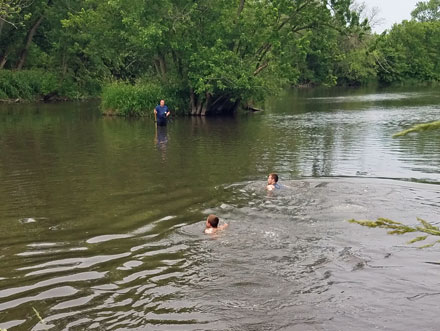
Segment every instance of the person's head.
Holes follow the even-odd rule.
[[[213,228],[217,228],[219,223],[219,218],[215,215],[214,214],[210,214],[207,218],[206,223],[206,227],[208,228],[212,227]]]
[[[272,174],[269,174],[268,179],[268,184],[271,185],[272,185],[278,182],[278,175],[274,173],[270,173]]]
[[[161,99],[160,101],[160,105],[162,108],[165,104],[165,100]]]

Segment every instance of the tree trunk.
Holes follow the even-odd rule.
[[[0,37],[1,35],[5,21],[4,20],[0,18]]]
[[[177,67],[177,71],[179,75],[179,76],[182,80],[184,78],[183,74],[182,63],[180,58],[176,52],[174,51],[172,51],[173,60],[176,67]]]
[[[193,89],[190,89],[190,98],[191,110],[190,114],[193,116],[198,116],[202,115],[202,112],[206,113],[206,109],[204,109],[204,104],[203,99],[196,95]]]
[[[205,116],[207,112],[209,109],[210,105],[211,95],[210,93],[206,93],[206,99],[203,106],[201,110],[201,114],[199,115],[204,116]]]
[[[240,104],[241,100],[240,98],[237,98],[231,110],[231,113],[235,113],[237,110]]]
[[[245,2],[245,0],[240,0],[239,8],[238,9],[237,14],[237,18],[239,18],[244,8]]]
[[[26,43],[21,53],[21,55],[19,61],[17,65],[17,70],[21,70],[25,62],[28,52],[30,46],[34,35],[35,35],[37,29],[41,23],[44,17],[45,16],[40,16],[29,31],[27,37]]]
[[[158,60],[159,60],[160,69],[161,73],[162,79],[165,79],[167,70],[166,65],[165,59],[163,55],[161,55]]]
[[[226,95],[225,95],[218,97],[215,101],[210,104],[208,108],[209,113],[218,114],[232,114],[236,112],[240,104],[241,100],[240,98],[235,99],[235,101],[230,101],[230,96]]]
[[[156,59],[154,59],[154,66],[156,70],[157,75],[160,76],[161,76],[160,68],[159,63],[160,62]]]
[[[7,49],[0,59],[0,69],[3,69],[6,63],[7,63],[7,59],[10,52],[10,51],[11,50]]]
[[[66,76],[68,68],[67,61],[66,57],[67,57],[65,53],[63,53],[62,60],[62,78],[64,79],[65,75]]]
[[[196,101],[196,97],[194,92],[193,89],[190,89],[190,100],[191,110],[190,114],[192,115],[196,115],[197,110]]]
[[[240,104],[241,100],[240,98],[236,99],[235,101],[231,101],[229,95],[222,95],[214,97],[210,93],[206,93],[205,97],[197,96],[191,88],[190,91],[190,105],[191,109],[190,114],[193,116],[204,116],[212,114],[232,114],[236,112]]]
[[[201,99],[199,98],[197,98],[197,104],[196,111],[196,115],[201,115],[203,103]]]

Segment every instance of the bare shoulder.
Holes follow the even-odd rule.
[[[215,229],[213,228],[206,228],[204,231],[205,234],[213,234],[215,231]]]

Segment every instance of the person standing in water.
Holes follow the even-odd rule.
[[[158,126],[166,126],[167,124],[167,118],[169,117],[170,113],[169,109],[168,108],[165,104],[165,100],[161,99],[159,105],[156,106],[154,110],[155,119]]]
[[[268,177],[267,185],[266,189],[269,191],[272,191],[276,189],[280,189],[280,185],[278,183],[278,175],[274,173],[270,173]]]

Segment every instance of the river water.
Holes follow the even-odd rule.
[[[407,244],[419,234],[388,235],[384,229],[372,229],[346,222],[350,219],[373,219],[385,217],[411,225],[418,225],[417,216],[440,226],[440,131],[431,131],[393,139],[392,134],[416,124],[440,119],[440,93],[434,88],[417,89],[337,89],[292,91],[267,103],[264,112],[221,118],[173,118],[167,128],[156,129],[151,119],[101,118],[97,102],[0,106],[0,328],[11,330],[371,330],[438,330],[438,303],[440,299],[440,246],[422,249],[416,247],[437,240],[432,237],[421,243]],[[204,218],[213,212],[231,226],[216,236],[203,235]],[[271,194],[265,191],[266,177],[269,172],[278,172],[282,188]]]

